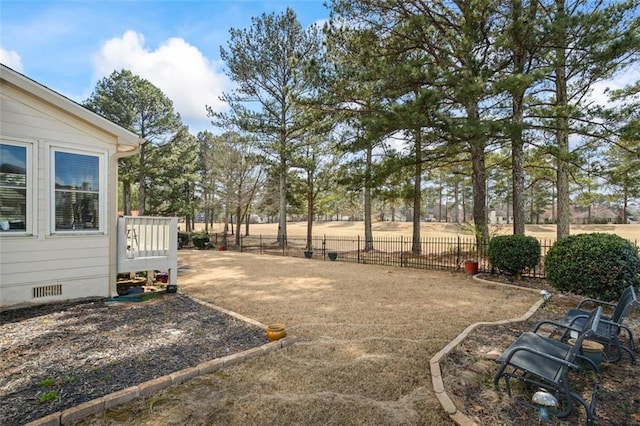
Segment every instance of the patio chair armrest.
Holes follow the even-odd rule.
[[[572,326],[572,324],[564,324],[557,321],[547,320],[540,320],[534,327],[533,333],[537,333],[540,327],[544,325],[552,325],[558,328],[561,328],[567,330],[579,332],[583,331],[579,328]]]
[[[507,365],[510,364],[511,359],[517,352],[522,351],[532,353],[549,360],[565,366],[572,369],[579,370],[580,368],[578,365],[557,357],[527,346],[516,346],[510,349],[509,349],[506,357],[503,363]]]
[[[576,308],[577,309],[581,309],[584,304],[589,303],[593,303],[599,306],[608,306],[614,308],[615,308],[616,304],[617,303],[613,303],[591,298],[585,298],[580,301]]]
[[[607,318],[601,317],[600,318],[599,323],[602,324],[606,325],[610,327],[616,328],[616,329],[621,327],[621,324],[615,322]],[[572,318],[570,324],[569,322],[569,326],[572,326],[575,322],[577,320],[583,318],[581,319],[586,319],[588,318],[588,314],[580,314],[573,317]]]

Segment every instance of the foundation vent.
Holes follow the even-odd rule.
[[[45,297],[62,295],[62,284],[55,284],[51,285],[43,286],[33,288],[33,298],[40,298]]]

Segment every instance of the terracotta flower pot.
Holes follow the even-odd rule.
[[[474,275],[478,273],[478,262],[476,261],[465,261],[464,265],[466,273],[470,275]]]

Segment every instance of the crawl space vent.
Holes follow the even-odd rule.
[[[62,295],[62,284],[55,284],[51,285],[43,286],[33,288],[33,298],[38,298],[45,297]]]

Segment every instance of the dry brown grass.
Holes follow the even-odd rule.
[[[288,332],[301,340],[292,346],[171,388],[146,400],[128,404],[84,423],[91,424],[163,425],[168,424],[281,425],[435,425],[452,424],[433,394],[428,360],[472,322],[518,317],[528,310],[538,296],[533,292],[501,288],[493,284],[481,284],[462,274],[299,259],[231,252],[203,251],[180,251],[179,266],[193,271],[178,278],[181,291],[265,323],[286,322]]]
[[[364,235],[364,227],[363,222],[314,222],[313,232],[314,236],[351,236]],[[640,224],[616,225],[571,225],[571,234],[598,232],[617,234],[626,239],[640,241]],[[453,237],[460,236],[473,237],[472,228],[468,225],[448,223],[421,223],[421,237]],[[412,233],[412,224],[408,222],[373,222],[373,229],[374,237],[384,237],[391,236],[396,237],[402,235],[411,237]],[[556,225],[549,225],[526,225],[526,234],[540,239],[556,239]],[[257,235],[273,236],[277,234],[277,224],[250,224],[250,234]],[[292,237],[306,237],[306,222],[288,222],[287,227],[287,234]],[[490,231],[492,235],[504,235],[512,233],[512,225],[490,225]],[[222,224],[214,224],[212,232],[222,232],[223,228]],[[197,230],[204,229],[203,224],[196,224]],[[245,232],[243,227],[241,232]]]

